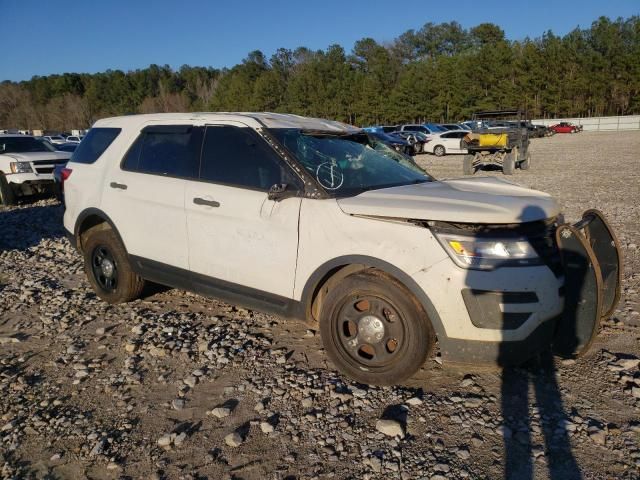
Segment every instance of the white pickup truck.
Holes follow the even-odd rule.
[[[54,183],[53,172],[56,165],[65,164],[71,156],[71,152],[60,152],[47,142],[25,135],[1,134],[0,139],[0,203],[4,205],[13,205],[19,197],[43,192],[53,188]]]

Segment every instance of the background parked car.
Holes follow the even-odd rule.
[[[469,127],[458,124],[439,124],[439,126],[449,131],[463,130],[470,131],[472,130]]]
[[[407,124],[403,125],[398,129],[401,131],[416,131],[425,133],[429,136],[433,134],[446,132],[447,130],[435,124],[429,123],[424,124]]]
[[[54,146],[57,151],[71,152],[74,152],[78,146],[79,144],[80,143],[72,142],[68,142],[70,143],[56,144]]]
[[[424,145],[429,141],[425,133],[420,132],[404,131],[393,132],[393,134],[397,135],[408,141],[414,148],[415,154],[424,153]]]
[[[56,135],[50,136],[49,135],[41,137],[48,141],[52,144],[61,144],[66,143],[66,141],[64,137],[60,135]]]
[[[406,140],[399,136],[386,133],[379,131],[365,129],[369,135],[381,141],[396,151],[411,156],[415,154],[414,147]]]
[[[77,136],[71,135],[66,138],[66,142],[69,143],[80,143],[81,139],[82,141],[83,136]]]
[[[582,126],[578,126],[569,122],[561,122],[550,127],[548,127],[556,133],[576,133],[582,131]]]
[[[49,191],[54,185],[52,174],[55,166],[61,164],[66,164],[71,154],[67,152],[56,151],[54,147],[48,142],[40,140],[30,136],[17,134],[18,135],[0,135],[0,203],[7,205],[13,205],[20,197]]]
[[[433,134],[429,142],[425,146],[425,153],[431,153],[437,156],[443,156],[447,154],[463,154],[468,153],[466,149],[461,148],[461,139],[469,132],[460,130],[458,131],[449,131],[442,133]]]

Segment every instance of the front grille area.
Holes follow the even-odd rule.
[[[35,160],[31,162],[34,166],[43,165],[58,165],[67,163],[69,161],[66,159],[50,159],[48,160]]]
[[[53,172],[54,168],[55,167],[41,167],[35,169],[37,174],[49,174]]]

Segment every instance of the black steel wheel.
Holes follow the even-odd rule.
[[[408,290],[396,280],[375,270],[350,275],[328,293],[321,311],[320,319],[322,340],[329,358],[341,372],[362,383],[384,385],[395,384],[413,375],[422,365],[431,352],[435,342],[435,334],[426,313]]]
[[[128,260],[128,255],[121,241],[111,228],[106,224],[101,224],[82,234],[82,249],[84,256],[84,262],[85,272],[94,290],[99,297],[109,303],[124,303],[138,298],[142,292],[145,283],[143,279],[132,270]]]
[[[404,347],[405,330],[402,319],[394,306],[385,299],[370,295],[356,295],[345,297],[339,310],[333,331],[334,341],[339,347],[342,353],[350,358],[353,362],[360,363],[368,367],[380,367],[392,362],[400,353]]]
[[[91,265],[94,278],[97,284],[106,292],[114,292],[117,287],[118,269],[117,262],[109,250],[105,245],[99,245],[94,248],[91,257]]]

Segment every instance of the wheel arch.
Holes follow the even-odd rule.
[[[91,207],[84,210],[78,215],[74,228],[74,236],[76,240],[76,244],[79,251],[82,252],[83,242],[83,234],[90,229],[99,225],[103,224],[109,227],[115,234],[118,239],[125,248],[126,252],[126,246],[119,232],[114,223],[108,215],[100,209]]]
[[[347,276],[366,269],[374,268],[393,278],[410,291],[425,311],[433,327],[439,342],[447,337],[441,320],[434,306],[426,294],[409,274],[395,266],[383,260],[373,257],[358,255],[346,255],[329,260],[317,268],[309,277],[302,291],[301,303],[304,310],[305,318],[317,321],[319,312],[322,307],[322,302],[331,288]]]

